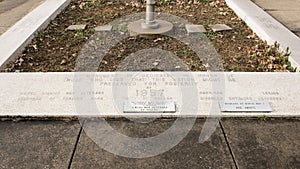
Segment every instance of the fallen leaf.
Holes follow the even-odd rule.
[[[67,63],[66,59],[63,59],[60,64],[62,65],[66,63]]]

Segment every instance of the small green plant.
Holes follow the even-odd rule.
[[[76,32],[74,36],[76,38],[83,39],[87,38],[86,37],[84,30],[76,30]]]
[[[93,2],[86,2],[83,7],[84,10],[89,10],[92,6],[93,8],[93,6],[95,2],[91,1]]]
[[[210,38],[208,39],[213,40],[217,38],[217,35],[215,33],[211,32],[207,32],[206,34],[207,38]]]
[[[196,0],[199,2],[203,4],[207,3],[207,0]]]
[[[248,57],[253,60],[250,62],[256,62],[258,66],[257,67],[257,71],[270,72],[283,71],[281,70],[293,72],[296,71],[292,68],[291,64],[288,59],[290,55],[290,52],[288,48],[284,51],[280,50],[280,45],[276,42],[272,45],[267,45],[266,42],[261,42],[261,43],[257,45],[252,47]]]
[[[51,23],[52,25],[56,26],[60,25],[56,22],[58,21],[52,20]]]
[[[39,33],[35,36],[39,39],[44,39],[46,36],[46,32],[41,32]]]
[[[171,4],[171,0],[161,0],[156,4],[161,5],[170,5]]]
[[[263,122],[267,121],[268,117],[264,115],[259,117],[258,116],[258,120],[261,122]]]

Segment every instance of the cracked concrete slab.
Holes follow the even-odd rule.
[[[245,120],[237,119],[226,119],[222,121],[225,132],[239,168],[255,169],[276,168],[300,168],[300,134],[300,120],[282,120],[278,119],[274,120],[268,120],[264,121],[263,119],[259,120],[243,119]]]
[[[234,165],[222,132],[220,128],[218,127],[211,137],[207,141],[202,144],[198,143],[199,136],[204,123],[206,119],[197,119],[197,120],[194,126],[187,136],[177,145],[170,150],[157,156],[146,158],[136,159],[138,158],[127,158],[116,155],[104,150],[99,146],[87,135],[85,130],[81,136],[73,161],[71,168],[84,168],[88,166],[91,168],[112,168],[110,169],[118,168],[122,169],[123,168],[173,168],[234,168]],[[139,124],[127,121],[110,121],[109,124],[118,132],[126,135],[130,137],[153,137],[163,132],[171,126],[174,122],[174,120],[166,120],[157,120],[151,123],[145,124]],[[127,149],[128,146],[123,147],[121,143],[117,145],[119,149]],[[111,142],[120,141],[112,138]],[[102,124],[94,126],[98,129]],[[172,134],[178,134],[177,132]]]
[[[67,168],[75,145],[80,128],[79,122],[71,122],[47,121],[25,121],[17,122],[5,121],[0,123],[0,154],[1,164],[0,168],[51,168],[56,169]]]

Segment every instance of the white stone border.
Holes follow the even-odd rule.
[[[288,29],[267,13],[255,4],[250,0],[225,0],[227,4],[241,19],[245,21],[250,28],[262,39],[267,41],[267,43],[271,45],[277,41],[280,45],[281,49],[284,50],[289,47],[291,54],[288,60],[291,62],[292,66],[299,69],[300,59],[300,38],[294,34]]]
[[[50,73],[3,73],[0,77],[0,117],[81,117],[87,116],[100,117],[123,117],[123,116],[135,118],[146,117],[164,117],[168,118],[177,117],[210,117],[214,116],[229,117],[259,117],[263,116],[272,117],[300,117],[300,91],[298,85],[300,81],[300,73],[264,73],[256,72],[252,73],[232,72],[217,72],[213,73],[201,72],[190,72],[197,84],[199,102],[197,107],[190,107],[190,111],[181,112],[182,104],[179,97],[174,97],[172,101],[176,104],[176,113],[122,113],[120,109],[116,105],[121,102],[128,101],[127,96],[134,96],[135,88],[146,88],[139,83],[133,86],[131,94],[125,95],[118,95],[118,99],[114,98],[113,85],[106,85],[111,83],[115,72],[98,72],[94,73],[82,72],[52,72]],[[210,114],[213,104],[218,104],[213,108],[216,112],[220,111],[218,101],[265,101],[269,102],[273,111],[268,113],[266,112],[223,112],[219,114]],[[74,78],[82,82],[95,83],[94,88],[95,93],[90,93],[91,89],[76,91]],[[225,85],[224,92],[221,88],[215,90],[211,87],[213,82],[209,80],[208,75],[213,77],[215,85]],[[129,74],[133,75],[137,72],[122,72],[127,78]],[[166,88],[163,82],[156,85],[157,88]],[[158,74],[163,72],[144,72],[142,73],[153,75]],[[78,103],[83,104],[84,111],[78,109]],[[86,108],[91,106],[96,106],[95,110]],[[210,92],[217,92],[213,95],[208,93]],[[87,102],[80,100],[80,98],[84,100],[89,99]],[[165,72],[171,74],[175,72]],[[169,88],[169,91],[175,90]],[[224,83],[219,80],[224,80]]]
[[[0,37],[0,68],[5,67],[6,63],[10,61],[15,60],[18,56],[23,50],[30,42],[33,38],[35,33],[40,30],[45,28],[53,18],[54,19],[72,0],[47,0],[24,17],[3,34]]]

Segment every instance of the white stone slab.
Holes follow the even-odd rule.
[[[53,19],[63,9],[72,1],[70,0],[46,0],[46,1],[27,15],[25,16],[13,26],[3,34],[0,37],[0,68],[5,67],[5,64],[12,60],[15,60],[25,47],[30,42],[34,35],[37,31],[46,27],[52,18]]]
[[[67,30],[84,30],[85,29],[87,25],[83,24],[79,24],[81,25],[70,25],[70,26],[65,29]]]
[[[112,30],[112,26],[110,25],[106,25],[102,26],[97,26],[95,29],[95,31],[111,31]]]
[[[207,32],[207,31],[203,25],[198,25],[186,24],[185,27],[186,29],[189,34],[192,33],[203,33]]]
[[[289,59],[293,67],[297,67],[299,70],[300,58],[300,38],[298,37],[289,30],[275,19],[256,5],[250,0],[226,0],[227,5],[234,10],[237,15],[247,23],[247,24],[261,39],[266,40],[268,44],[273,44],[277,41],[280,45],[281,49],[284,50],[289,47],[291,54]]]
[[[215,73],[197,72],[186,74],[187,73],[163,72],[154,72],[132,73],[124,72],[120,74],[102,72],[102,73],[0,73],[0,116],[26,116],[41,117],[58,116],[62,117],[75,116],[100,116],[104,117],[141,116],[160,116],[164,117],[187,116],[194,116],[203,117],[207,116],[240,117],[258,116],[285,117],[293,116],[300,117],[300,73]],[[133,100],[136,101],[153,100],[174,101],[176,105],[176,113],[128,113],[124,114],[123,109],[124,102]],[[269,113],[249,112],[245,113],[241,112],[221,112],[219,105],[219,101],[264,101],[269,102],[273,111]],[[194,105],[193,100],[198,100]]]
[[[232,28],[225,24],[215,24],[213,25],[209,25],[209,27],[214,31],[212,32],[216,32],[227,31],[232,30]]]

